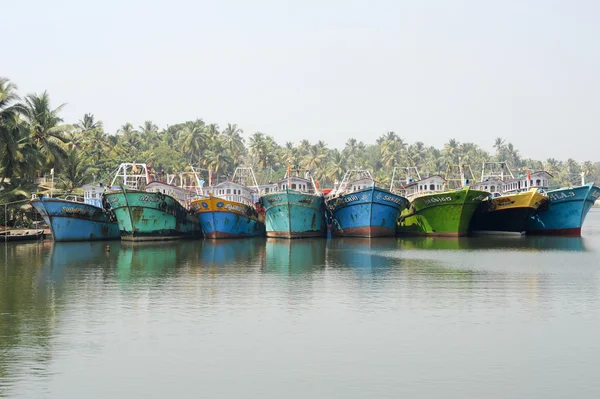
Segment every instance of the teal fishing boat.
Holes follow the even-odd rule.
[[[318,186],[312,178],[309,171],[304,171],[303,176],[300,170],[292,171],[288,168],[285,178],[275,184],[263,186],[263,194],[259,201],[265,212],[266,237],[294,238],[325,237],[327,230],[325,215],[326,211],[323,194],[318,190]]]
[[[120,167],[111,185],[111,190],[104,194],[104,206],[113,211],[117,220],[122,240],[137,241],[168,240],[184,238],[202,237],[201,223],[189,209],[190,203],[198,194],[183,182],[176,183],[174,178],[178,175],[167,176],[166,182],[160,181],[151,181],[149,172],[145,164],[123,163]],[[116,186],[117,182],[121,182],[121,186]]]

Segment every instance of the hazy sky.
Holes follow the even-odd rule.
[[[137,126],[150,119],[161,127],[198,117],[217,124],[238,123],[247,137],[258,130],[274,136],[279,142],[323,139],[333,147],[341,147],[350,136],[372,144],[378,136],[391,129],[410,142],[419,141],[440,147],[450,138],[473,142],[491,151],[495,136],[501,136],[514,143],[526,157],[600,160],[600,48],[600,1],[374,1],[159,1],[0,1],[0,75],[15,81],[22,93],[48,91],[55,105],[67,102],[63,117],[72,123],[89,111],[102,120],[110,133],[127,121]]]

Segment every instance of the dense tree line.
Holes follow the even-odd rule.
[[[64,104],[53,108],[48,92],[19,96],[16,86],[7,79],[0,78],[0,190],[0,202],[23,198],[36,189],[36,179],[54,169],[57,189],[71,191],[88,182],[108,182],[120,162],[137,162],[150,164],[154,170],[169,173],[186,170],[191,165],[212,170],[216,179],[225,179],[231,176],[237,166],[253,166],[259,183],[277,180],[283,176],[288,166],[310,169],[322,187],[330,187],[341,179],[346,169],[358,167],[369,169],[378,181],[388,184],[395,166],[418,166],[422,177],[433,174],[445,175],[447,164],[470,164],[477,177],[484,161],[506,161],[515,175],[526,170],[546,170],[555,175],[555,185],[579,184],[581,168],[586,172],[588,181],[599,180],[600,162],[580,164],[571,158],[565,161],[550,159],[542,161],[525,158],[512,144],[496,138],[493,155],[471,143],[460,143],[452,138],[441,148],[426,146],[423,142],[408,143],[394,132],[387,132],[370,144],[351,138],[347,140],[343,149],[331,148],[323,141],[312,143],[305,139],[297,143],[287,142],[282,145],[266,133],[256,132],[246,140],[240,127],[233,123],[223,127],[198,119],[160,128],[150,120],[137,127],[127,122],[115,132],[106,132],[101,121],[97,120],[93,114],[85,114],[80,120],[70,124],[64,122],[60,115]]]

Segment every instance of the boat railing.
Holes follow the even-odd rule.
[[[249,206],[253,206],[253,204],[251,200],[244,196],[238,195],[218,195],[220,196],[215,196],[215,197],[223,199],[229,201],[241,203]]]
[[[444,192],[445,191],[433,190],[428,190],[426,191],[420,191],[413,193],[404,195],[407,199],[410,198],[418,197],[428,195],[436,194],[440,194]]]
[[[54,193],[50,196],[48,196],[42,193],[32,193],[31,196],[31,200],[43,198],[41,197],[48,198],[62,199],[64,200],[76,202],[85,202],[85,201],[84,197],[78,195],[67,193],[62,193],[58,192],[60,193]]]

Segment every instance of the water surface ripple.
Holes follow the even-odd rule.
[[[529,398],[600,397],[600,347],[598,336],[600,329],[600,209],[591,210],[582,238],[540,237],[477,237],[461,239],[436,238],[295,240],[259,239],[134,244],[121,242],[0,244],[0,397],[23,398],[163,398],[167,397],[222,398],[399,398],[525,397]]]

